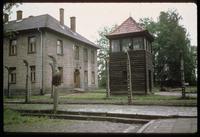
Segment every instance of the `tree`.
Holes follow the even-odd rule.
[[[4,3],[3,8],[3,19],[5,22],[5,18],[6,14],[9,15],[13,12],[11,10],[14,6],[18,7],[21,3]]]
[[[143,27],[147,29],[154,35],[155,39],[152,45],[153,49],[154,57],[155,77],[162,85],[162,81],[171,81],[171,83],[168,83],[168,86],[172,86],[175,82],[177,82],[176,86],[180,81],[180,53],[181,49],[183,52],[184,66],[185,80],[191,84],[195,76],[194,71],[194,60],[192,54],[189,49],[190,49],[190,43],[189,36],[185,28],[179,24],[179,22],[182,18],[178,13],[176,10],[169,10],[166,12],[160,12],[160,14],[157,22],[153,21],[153,20],[148,18],[140,19],[140,23]]]
[[[106,86],[106,69],[105,62],[106,64],[105,60],[108,56],[109,50],[109,40],[104,36],[110,33],[112,31],[118,26],[116,25],[111,26],[113,27],[104,27],[102,30],[98,31],[99,37],[97,40],[97,45],[101,48],[98,50],[97,57],[98,73],[99,86],[105,88]]]

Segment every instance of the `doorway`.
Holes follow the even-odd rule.
[[[75,88],[80,88],[80,73],[78,69],[75,69],[74,74],[74,84]]]

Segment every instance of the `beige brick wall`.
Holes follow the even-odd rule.
[[[25,89],[26,73],[26,66],[24,66],[23,59],[25,59],[28,61],[29,65],[35,65],[36,67],[36,82],[31,84],[32,88],[35,89],[39,89],[40,87],[40,81],[39,76],[41,76],[41,66],[40,43],[40,36],[38,32],[36,31],[32,31],[28,32],[24,32],[23,34],[19,33],[16,38],[17,38],[17,55],[15,56],[9,56],[9,45],[10,41],[8,38],[4,38],[3,51],[3,58],[4,66],[12,67],[16,67],[16,84],[12,84],[10,87],[11,90],[14,89],[22,90]],[[36,42],[36,53],[34,54],[28,54],[28,37],[30,36],[36,36],[37,41]],[[6,69],[4,67],[4,89],[7,89],[7,83],[8,73]]]
[[[53,55],[56,59],[58,63],[58,66],[63,67],[63,82],[59,88],[70,89],[74,88],[74,72],[78,65],[78,68],[80,72],[80,88],[85,89],[83,88],[87,88],[84,83],[84,71],[87,70],[88,72],[88,87],[95,88],[99,87],[98,86],[97,73],[97,63],[96,54],[95,56],[95,64],[91,65],[91,47],[79,42],[70,39],[65,37],[62,35],[56,34],[49,31],[48,30],[45,34],[45,39],[44,37],[45,45],[45,50],[43,50],[47,53],[44,53],[45,57],[44,56],[45,64],[45,77],[45,87],[48,91],[51,88],[52,72],[49,64],[50,60],[48,56],[48,54]],[[56,44],[57,40],[62,40],[63,42],[63,56],[57,55],[56,50]],[[79,48],[79,60],[75,60],[74,57],[74,53],[73,46],[78,44]],[[84,58],[83,51],[85,47],[88,49],[88,62],[86,65],[84,62]],[[96,74],[95,79],[96,77],[95,85],[91,85],[91,74],[93,70]],[[96,53],[96,49],[92,48],[93,49],[95,50],[95,55]]]
[[[63,82],[59,88],[70,89],[74,88],[74,71],[78,62],[80,74],[80,85],[82,89],[86,88],[84,82],[84,71],[87,70],[88,72],[88,88],[98,88],[97,72],[97,68],[96,49],[86,45],[79,42],[76,42],[57,33],[50,31],[45,31],[42,33],[43,45],[43,62],[44,60],[43,69],[43,87],[46,93],[51,89],[52,72],[51,68],[49,64],[51,61],[48,55],[52,55],[56,58],[59,67],[63,67]],[[26,59],[30,65],[36,65],[36,82],[31,84],[32,90],[38,90],[42,88],[42,55],[41,50],[42,52],[41,46],[40,39],[41,41],[41,36],[38,30],[34,31],[19,33],[17,36],[17,56],[9,56],[9,39],[5,38],[4,37],[3,56],[4,65],[11,67],[16,67],[16,84],[13,84],[9,87],[12,89],[21,90],[25,90],[26,74],[26,68],[23,63],[23,59]],[[36,54],[28,54],[28,36],[36,36]],[[63,40],[63,50],[64,56],[57,55],[56,50],[56,44],[57,40]],[[74,56],[73,45],[78,43],[79,49],[79,61],[74,60]],[[88,50],[88,63],[86,64],[84,63],[83,50],[86,46]],[[95,49],[95,64],[91,64],[91,49]],[[7,71],[4,67],[4,89],[7,89]],[[91,84],[91,76],[93,70],[95,73],[95,84]]]

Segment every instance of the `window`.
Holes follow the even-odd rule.
[[[75,54],[75,60],[79,60],[79,48],[76,44],[75,46],[75,52],[74,50]]]
[[[93,70],[92,73],[92,84],[95,84],[95,74]]]
[[[16,67],[10,67],[9,70],[11,71],[10,74],[10,83],[12,84],[16,84]]]
[[[136,50],[144,49],[143,46],[143,39],[141,38],[133,38],[133,49]]]
[[[87,83],[88,83],[88,71],[84,71],[84,82]]]
[[[28,40],[28,53],[35,53],[36,51],[36,38],[34,37],[29,37]]]
[[[31,76],[31,81],[33,84],[36,80],[36,71],[35,66],[30,66]]]
[[[88,52],[87,48],[84,48],[84,62],[88,62]]]
[[[58,67],[59,71],[61,74],[61,83],[63,83],[63,67]]]
[[[112,40],[111,42],[111,46],[112,52],[120,52],[120,41],[118,40]]]
[[[17,40],[15,38],[14,40],[10,40],[9,53],[10,56],[14,56],[17,55]]]
[[[61,40],[57,40],[57,55],[63,55],[63,42]]]
[[[91,50],[91,63],[94,64],[95,62],[95,55],[94,50]]]
[[[147,41],[145,37],[144,40],[144,50],[147,50]]]
[[[130,49],[132,49],[132,43],[131,39],[122,39],[122,44],[121,42],[122,46],[122,51],[124,51],[124,52]]]

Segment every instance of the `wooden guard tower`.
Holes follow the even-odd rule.
[[[127,56],[126,52],[127,50],[130,57],[132,88],[133,94],[147,94],[147,93],[152,91],[153,83],[153,74],[152,51],[152,45],[153,37],[149,32],[138,25],[135,20],[131,17],[130,17],[126,20],[118,27],[112,32],[106,36],[109,40],[110,42],[109,63],[109,75],[110,93],[111,95],[118,94],[127,94],[128,87],[127,82],[127,77],[129,77],[129,73],[127,73]]]

